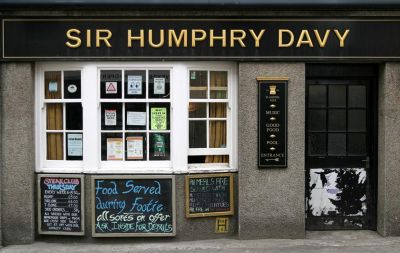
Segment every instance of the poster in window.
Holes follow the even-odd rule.
[[[78,133],[76,134],[67,134],[67,142],[68,152],[68,156],[82,156],[83,154],[82,149],[83,145],[83,141],[82,134]]]
[[[143,159],[143,136],[137,136],[133,137],[128,137],[126,138],[127,142],[127,159],[130,160]]]
[[[123,148],[123,139],[121,138],[108,138],[107,141],[107,160],[123,160],[123,153],[124,155]]]
[[[153,157],[162,158],[164,158],[166,155],[166,140],[164,135],[155,133],[153,139]]]
[[[105,88],[106,94],[117,94],[117,82],[105,82],[106,90]]]
[[[127,94],[130,95],[142,95],[142,76],[131,76],[129,74],[127,78],[128,82],[128,90]]]
[[[117,110],[105,110],[105,125],[108,126],[116,126],[117,120]]]
[[[151,130],[166,130],[167,128],[167,108],[163,107],[165,108],[152,107],[154,108],[151,108]]]
[[[145,126],[146,124],[146,112],[145,112],[127,111],[127,125],[134,126]]]
[[[154,78],[154,94],[160,95],[164,95],[165,93],[165,78]]]

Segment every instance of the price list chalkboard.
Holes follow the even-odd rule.
[[[204,217],[209,216],[234,215],[233,185],[233,174],[227,173],[222,173],[220,174],[212,174],[190,175],[186,176],[185,181],[186,191],[186,217]]]
[[[39,234],[81,235],[84,235],[84,216],[83,212],[84,200],[83,194],[84,184],[83,176],[79,175],[44,174],[38,175],[39,213],[39,225],[38,223]]]
[[[284,78],[257,78],[259,88],[258,101],[258,150],[258,168],[275,168],[287,168],[287,85],[288,79]]]
[[[119,176],[94,176],[92,180],[93,202],[92,227],[92,235],[95,237],[122,237],[175,236],[175,180],[174,176]]]

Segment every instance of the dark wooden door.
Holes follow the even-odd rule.
[[[306,227],[310,230],[359,229],[375,229],[376,225],[376,158],[375,154],[376,146],[375,136],[376,108],[375,94],[376,81],[374,68],[369,67],[339,66],[316,66],[310,65],[307,78],[306,115]]]

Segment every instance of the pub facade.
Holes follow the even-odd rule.
[[[400,1],[340,1],[302,2],[292,1],[195,1],[181,5],[174,1],[149,2],[133,1],[84,1],[80,3],[40,1],[6,0],[0,3],[2,30],[0,83],[1,99],[0,235],[2,245],[32,243],[36,241],[69,242],[150,242],[157,240],[304,238],[307,230],[373,230],[383,236],[400,235],[400,188],[397,183],[400,179],[400,105]]]

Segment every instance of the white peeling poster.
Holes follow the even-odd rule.
[[[160,95],[164,95],[165,93],[165,78],[154,78],[154,94]]]
[[[67,134],[67,138],[68,156],[82,156],[83,144],[83,139],[82,134],[78,133],[79,134]]]
[[[143,159],[143,136],[137,136],[135,137],[128,137],[126,138],[127,142],[127,159],[131,160],[138,159]]]
[[[115,110],[105,110],[105,125],[108,126],[116,126],[117,118],[117,111]]]
[[[123,160],[123,139],[121,138],[108,138],[107,141],[107,160]]]
[[[127,94],[130,95],[142,95],[142,76],[128,76],[127,80],[128,84],[127,86],[128,86]]]

